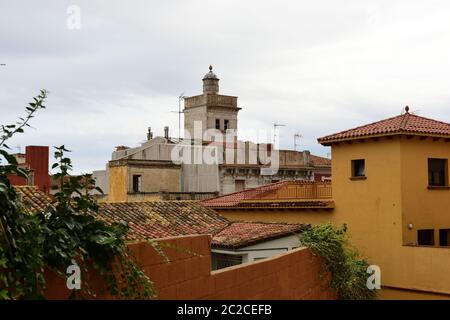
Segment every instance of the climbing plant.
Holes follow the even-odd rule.
[[[114,223],[110,224],[95,218],[99,207],[90,192],[95,189],[100,191],[91,175],[71,176],[72,162],[66,155],[69,151],[64,146],[56,147],[55,156],[56,162],[51,168],[59,171],[53,176],[59,183],[52,205],[33,214],[29,212],[8,180],[8,175],[14,174],[26,178],[28,172],[20,168],[14,156],[10,154],[6,142],[16,134],[21,133],[38,110],[45,108],[44,103],[48,93],[43,90],[26,108],[26,115],[13,125],[1,125],[0,130],[0,154],[3,158],[0,169],[0,299],[27,299],[44,298],[46,286],[44,271],[49,268],[62,277],[67,277],[65,270],[70,265],[77,264],[82,271],[81,289],[72,291],[72,297],[95,297],[101,289],[91,287],[89,279],[90,274],[89,270],[95,270],[103,279],[108,293],[123,298],[150,298],[156,296],[152,282],[139,267],[131,251],[124,241],[129,227],[125,223]]]
[[[356,248],[351,245],[347,233],[347,227],[345,224],[339,227],[333,227],[330,223],[309,227],[299,235],[301,244],[307,247],[316,255],[322,258],[324,262],[325,271],[331,273],[331,280],[330,284],[337,294],[338,299],[347,300],[367,300],[376,298],[376,290],[369,290],[366,284],[368,276],[367,269],[369,265],[366,259],[361,258]]]

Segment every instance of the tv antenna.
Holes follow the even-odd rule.
[[[170,111],[173,113],[178,113],[178,127],[179,141],[181,141],[181,114],[184,113],[181,109],[181,101],[188,97],[183,95],[185,94],[183,93],[181,93],[178,97],[178,111]]]
[[[283,127],[287,125],[275,123],[273,125],[274,129],[273,140],[273,148],[275,148],[276,142],[277,132],[277,128],[279,127]]]
[[[294,151],[297,151],[297,147],[301,145],[300,144],[298,141],[302,138],[302,135],[298,132],[294,134]]]

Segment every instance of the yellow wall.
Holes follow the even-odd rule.
[[[114,202],[125,201],[127,200],[128,180],[128,171],[126,166],[109,166],[109,184],[108,201]]]
[[[416,247],[403,245],[416,239],[417,228],[435,228],[438,237],[438,228],[450,228],[450,190],[428,190],[428,168],[427,161],[428,157],[445,158],[450,159],[450,143],[442,141],[434,141],[430,138],[424,140],[395,137],[391,139],[381,138],[377,141],[369,140],[362,142],[342,143],[332,146],[332,176],[334,211],[242,211],[226,210],[220,211],[223,215],[232,220],[265,221],[279,221],[315,224],[330,221],[336,224],[347,223],[352,242],[370,262],[381,267],[383,285],[400,288],[450,294],[450,248]],[[366,180],[351,180],[351,160],[365,159]],[[407,223],[413,223],[414,231],[407,230]]]
[[[417,229],[434,229],[435,237],[435,245],[439,246],[439,229],[450,229],[450,190],[430,190],[427,188],[428,184],[428,158],[439,158],[450,159],[450,143],[443,141],[433,141],[430,139],[422,141],[417,138],[409,140],[403,137],[401,147],[402,190],[403,214],[403,239],[405,244],[417,241]],[[410,222],[413,226],[413,230],[409,230],[407,226]]]
[[[336,223],[348,222],[352,241],[364,255],[368,257],[370,262],[381,267],[383,284],[388,286],[444,293],[450,294],[450,248],[412,247],[403,245],[406,238],[416,239],[416,234],[407,230],[407,222],[412,220],[415,225],[429,225],[435,227],[447,227],[450,223],[450,190],[427,190],[428,168],[427,161],[428,157],[450,158],[450,144],[430,139],[422,140],[415,138],[409,140],[404,137],[396,137],[391,140],[383,139],[376,141],[354,142],[350,144],[343,143],[332,146],[333,162],[333,196],[336,208],[333,215]],[[352,159],[365,159],[367,180],[353,181],[349,179],[351,172],[351,163]]]
[[[132,191],[132,175],[137,174],[141,175],[141,192],[162,192],[160,191],[176,192],[180,192],[180,186],[181,172],[180,167],[173,167],[169,166],[165,167],[161,166],[132,166],[124,164],[125,165],[114,165],[109,167],[109,185],[108,202],[137,201],[148,201],[159,199],[160,196],[140,194],[127,194]]]
[[[274,222],[297,223],[319,224],[328,222],[332,222],[333,214],[332,210],[282,210],[228,210],[214,209],[220,214],[232,221],[253,221]]]
[[[144,166],[140,167],[136,166],[130,166],[128,169],[129,179],[128,190],[131,191],[132,189],[131,180],[131,176],[135,174],[139,174],[142,176],[141,181],[141,192],[159,192],[163,191],[172,192],[180,192],[180,187],[181,171],[180,167],[173,167],[169,166],[165,167],[161,166]]]

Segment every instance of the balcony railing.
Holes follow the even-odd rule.
[[[327,199],[332,199],[332,191],[331,182],[305,182],[291,182],[284,187],[276,190],[274,194],[268,195],[271,199],[286,200],[294,199],[298,200]]]

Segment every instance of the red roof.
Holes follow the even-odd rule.
[[[108,223],[117,222],[127,222],[130,228],[126,238],[130,240],[154,239],[166,237],[199,234],[211,234],[213,247],[230,248],[237,248],[273,239],[291,234],[298,233],[304,226],[300,224],[268,223],[252,222],[231,222],[211,209],[203,206],[199,202],[187,201],[156,201],[152,202],[112,203],[100,203],[99,213],[92,213],[96,217],[104,220]],[[15,186],[16,191],[22,195],[22,201],[30,213],[36,213],[52,205],[52,200],[44,193],[35,186]]]
[[[412,114],[407,111],[404,114],[376,122],[351,129],[317,139],[320,144],[327,145],[336,141],[343,141],[358,138],[363,138],[381,135],[407,134],[426,135],[450,137],[450,124]]]
[[[331,159],[326,158],[310,154],[310,162],[311,162],[313,166],[331,166]]]
[[[270,191],[277,190],[289,182],[286,181],[278,182],[261,186],[256,188],[248,189],[237,192],[214,198],[204,200],[200,203],[208,207],[218,207],[216,206],[225,207],[230,207],[238,204],[244,200],[250,200],[258,198],[258,196]]]
[[[301,224],[273,223],[251,222],[234,222],[213,236],[211,244],[213,247],[230,248],[239,248],[274,239],[298,233],[306,227]]]
[[[153,201],[149,202],[132,202],[100,203],[98,216],[103,219],[110,222],[118,222],[125,221],[129,223],[130,230],[127,236],[128,240],[136,240],[148,238],[158,238],[197,234],[213,234],[225,228],[229,223],[229,221],[211,209],[203,206],[200,203],[191,201]]]

